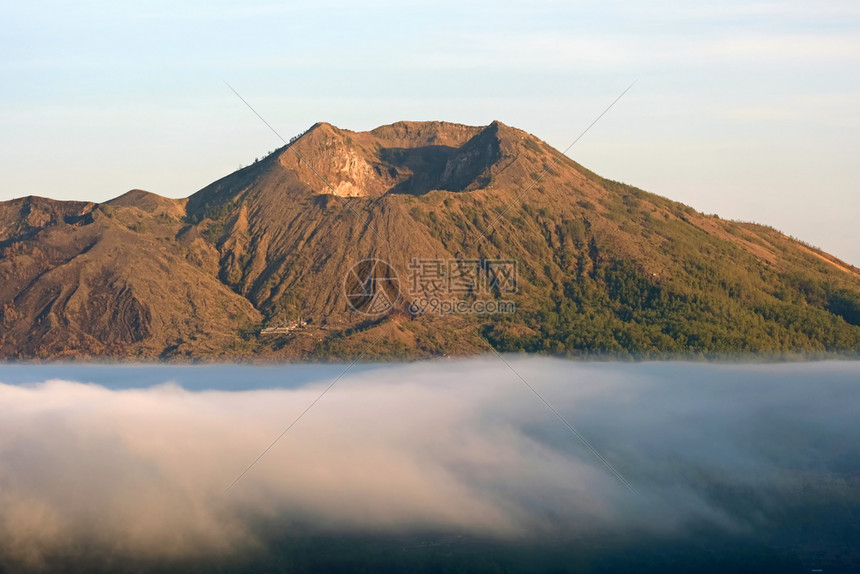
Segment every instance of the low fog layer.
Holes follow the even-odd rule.
[[[345,377],[230,490],[225,489],[332,380],[332,368],[320,369],[318,380],[304,367],[298,389],[295,368],[280,368],[284,388],[235,391],[183,389],[182,370],[152,369],[153,387],[114,390],[90,383],[79,368],[74,381],[53,379],[8,385],[0,368],[0,568],[47,565],[54,558],[83,553],[137,559],[178,559],[261,551],[293,530],[358,533],[448,532],[504,540],[601,535],[673,537],[695,528],[710,528],[736,535],[777,526],[780,507],[799,496],[837,497],[839,504],[857,508],[856,480],[860,466],[860,364],[847,362],[770,365],[644,364],[593,364],[544,359],[510,359],[513,367],[551,403],[636,490],[631,493],[496,357],[474,360],[366,367]],[[225,370],[223,377],[241,377],[253,385],[255,368]],[[214,381],[211,388],[236,388],[242,381]],[[744,494],[744,503],[734,503],[725,493]]]

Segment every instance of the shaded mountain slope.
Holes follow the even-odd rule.
[[[217,253],[190,229],[182,233],[185,226],[177,216],[176,202],[148,194],[137,201],[127,197],[101,206],[87,205],[75,210],[84,212],[77,221],[68,224],[61,218],[42,220],[40,226],[28,228],[22,237],[9,240],[0,260],[0,300],[2,304],[0,315],[0,352],[7,357],[116,356],[154,357],[166,352],[219,353],[232,345],[237,327],[258,322],[261,317],[252,305],[217,281]],[[47,201],[39,198],[29,198],[22,203],[22,210]],[[156,202],[167,208],[167,212],[152,207]],[[4,205],[3,214],[9,217],[8,205]]]
[[[0,351],[6,356],[202,356],[313,357],[356,354],[375,341],[368,355],[411,357],[486,351],[487,342],[498,349],[561,353],[705,353],[806,351],[855,353],[860,347],[860,273],[856,268],[765,226],[723,220],[642,190],[599,177],[527,133],[497,122],[483,128],[438,122],[401,122],[366,132],[349,132],[322,122],[262,160],[217,181],[182,201],[135,190],[102,205],[29,198],[0,204],[0,276],[7,278],[0,290]],[[506,261],[516,264],[516,293],[506,293],[490,280],[488,293],[460,292],[456,298],[473,303],[482,298],[514,301],[516,313],[416,313],[414,302],[436,295],[414,278],[415,261]],[[345,275],[354,264],[369,257],[386,261],[399,274],[401,298],[384,314],[369,316],[351,310],[344,292]],[[259,334],[259,329],[310,319],[311,326],[274,337]]]

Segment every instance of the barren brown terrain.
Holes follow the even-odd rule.
[[[48,359],[83,358],[157,359],[210,358],[306,359],[354,356],[376,341],[366,357],[408,358],[486,352],[489,344],[499,350],[576,354],[591,353],[856,352],[860,345],[860,276],[854,267],[765,226],[724,220],[650,193],[597,176],[529,134],[498,122],[481,127],[435,122],[401,122],[366,132],[351,132],[321,122],[271,155],[178,201],[135,189],[103,204],[28,197],[0,203],[0,357]],[[410,303],[428,293],[406,288],[412,260],[445,261],[516,261],[518,272],[514,314],[416,314]],[[402,297],[384,315],[370,316],[352,310],[343,290],[345,273],[357,262],[369,258],[384,260],[400,273]],[[308,321],[302,328],[265,336],[262,329]]]

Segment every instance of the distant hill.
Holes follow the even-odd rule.
[[[0,203],[0,358],[226,358],[313,359],[333,357],[406,358],[485,352],[489,349],[581,355],[600,353],[641,356],[801,352],[856,354],[860,348],[860,269],[766,226],[720,219],[662,197],[597,176],[528,133],[495,122],[482,128],[441,122],[400,122],[367,132],[351,132],[320,122],[283,148],[179,201],[136,189],[103,204],[28,197]]]

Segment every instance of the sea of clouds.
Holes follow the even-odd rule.
[[[672,537],[701,526],[740,535],[774,525],[772,509],[826,481],[829,493],[856,507],[858,495],[850,488],[860,469],[860,363],[848,362],[780,364],[586,363],[540,358],[507,358],[515,373],[496,357],[361,367],[347,374],[231,488],[227,488],[342,371],[343,367],[68,367],[0,367],[0,568],[46,568],[56,559],[79,554],[165,560],[261,551],[288,531],[273,525],[329,532],[453,532],[508,541],[550,536],[586,536],[593,532]],[[520,375],[606,460],[601,460],[523,384]],[[725,502],[724,492],[751,493],[753,504]]]

